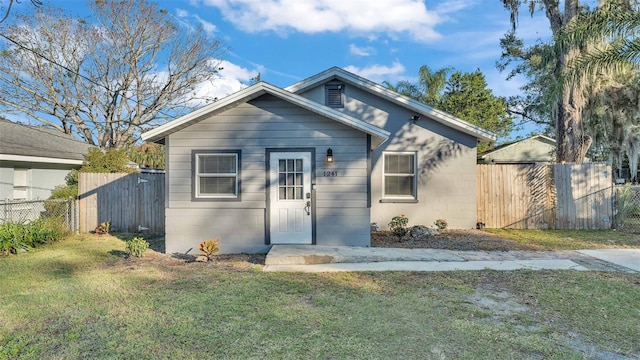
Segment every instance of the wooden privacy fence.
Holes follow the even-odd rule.
[[[610,165],[595,163],[577,163],[572,164],[538,165],[477,165],[477,217],[479,225],[490,228],[536,229],[611,229],[613,214],[613,189]]]
[[[110,221],[113,229],[120,232],[141,232],[157,234],[164,234],[164,211],[165,207],[164,190],[165,174],[141,173],[79,173],[79,210],[80,232],[89,232],[94,230],[100,223]]]

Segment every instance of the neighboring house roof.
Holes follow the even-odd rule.
[[[42,127],[21,124],[2,119],[0,119],[0,160],[22,161],[65,164],[82,164],[84,157],[91,145],[85,143],[75,139],[56,130]]]
[[[436,109],[393,91],[371,81],[356,75],[338,67],[333,67],[320,73],[298,82],[284,89],[293,93],[301,93],[322,83],[333,80],[338,80],[350,84],[370,93],[383,98],[417,113],[417,114],[426,116],[447,126],[473,136],[482,141],[495,141],[498,137],[491,132],[480,127],[469,123],[450,114]]]
[[[146,141],[161,141],[164,137],[187,127],[204,119],[206,115],[217,114],[257,98],[263,95],[268,94],[276,97],[310,111],[371,135],[372,141],[372,147],[375,148],[387,140],[391,136],[389,132],[376,126],[350,116],[316,102],[264,82],[260,82],[256,84],[246,88],[192,112],[182,117],[142,134],[142,139]]]
[[[478,160],[484,160],[496,157],[503,153],[507,153],[512,149],[527,143],[531,146],[535,146],[536,143],[548,144],[546,146],[555,148],[556,140],[544,135],[535,135],[528,138],[503,144],[478,154]],[[515,152],[520,157],[516,158],[500,159],[505,161],[536,162],[553,161],[553,154],[543,151],[543,153],[534,153],[524,154],[520,152]]]

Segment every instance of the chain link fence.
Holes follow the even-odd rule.
[[[77,232],[79,228],[77,201],[73,200],[56,199],[54,200],[16,201],[0,201],[0,224],[7,223],[28,223],[43,217],[59,220],[61,224],[65,226],[70,232]]]
[[[615,217],[615,228],[621,230],[637,233],[640,233],[640,185],[615,186],[615,208],[616,212]]]

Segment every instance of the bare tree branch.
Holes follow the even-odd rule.
[[[0,79],[7,85],[0,87],[0,109],[26,114],[43,123],[66,133],[72,133],[87,142],[104,148],[128,146],[137,140],[141,131],[192,110],[190,104],[194,97],[193,89],[201,83],[214,81],[225,46],[219,41],[208,37],[201,28],[195,30],[180,27],[167,12],[146,1],[96,0],[90,4],[97,24],[67,16],[60,10],[41,9],[27,16],[21,16],[15,24],[6,26],[1,35],[9,40],[0,51]]]

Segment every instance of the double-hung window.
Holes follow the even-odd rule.
[[[240,151],[221,151],[219,152],[194,152],[194,188],[195,198],[232,199],[237,199],[239,196],[239,179]]]
[[[417,199],[416,194],[416,154],[413,152],[384,152],[383,155],[383,198],[392,199],[396,199],[413,200]]]

